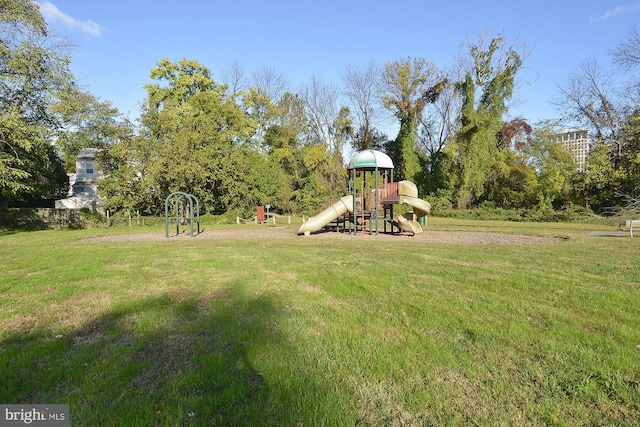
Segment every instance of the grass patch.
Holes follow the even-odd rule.
[[[62,230],[0,235],[0,403],[69,403],[73,425],[364,425],[387,426],[422,425],[634,425],[640,417],[640,339],[638,298],[640,275],[637,260],[640,239],[592,237],[585,234],[593,225],[518,223],[430,218],[429,229],[508,232],[569,237],[564,243],[525,245],[467,245],[313,239],[180,240],[137,242],[91,242],[85,237],[130,231],[127,227],[104,230]],[[163,233],[163,225],[146,229]]]

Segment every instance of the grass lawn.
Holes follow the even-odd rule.
[[[526,245],[478,245],[336,240],[321,238],[200,240],[188,238],[157,241],[97,242],[86,239],[103,233],[164,232],[162,227],[0,233],[0,403],[69,403],[73,426],[282,425],[286,426],[541,425],[639,425],[640,413],[640,238],[587,236],[586,231],[600,227],[566,224],[533,224],[429,218],[429,229],[527,233],[569,237],[564,242]]]

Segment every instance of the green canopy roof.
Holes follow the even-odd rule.
[[[347,169],[376,169],[374,168],[383,169],[393,169],[394,167],[391,158],[386,154],[376,150],[365,150],[354,156]]]

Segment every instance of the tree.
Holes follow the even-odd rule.
[[[277,165],[281,168],[283,172],[280,184],[281,192],[281,203],[278,205],[286,212],[292,212],[291,199],[295,188],[297,188],[302,172],[299,151],[299,141],[293,128],[289,126],[276,124],[269,128],[265,136],[265,143],[268,147],[268,160],[270,164]]]
[[[536,171],[533,167],[525,162],[519,154],[510,147],[504,147],[496,152],[495,159],[487,176],[483,198],[483,200],[491,201],[494,205],[506,208],[519,209],[532,209],[540,200],[539,194],[540,190],[540,185]]]
[[[308,138],[309,142],[324,145],[330,153],[340,153],[346,141],[343,127],[335,125],[339,123],[335,120],[346,110],[338,106],[339,89],[333,84],[322,81],[318,76],[313,75],[307,83],[303,85],[300,91],[300,96],[304,106],[306,118],[308,126]]]
[[[240,63],[236,60],[229,64],[229,66],[221,73],[222,80],[227,86],[232,97],[247,89],[249,87],[249,83],[245,73],[244,69]]]
[[[307,133],[308,127],[308,122],[305,111],[304,101],[300,95],[287,92],[282,97],[277,104],[280,113],[277,119],[277,124],[290,127],[295,134],[300,139]]]
[[[265,142],[270,158],[279,163],[284,167],[286,171],[298,179],[300,171],[298,163],[295,159],[302,144],[302,140],[307,133],[307,120],[305,114],[305,109],[303,101],[299,96],[286,92],[277,105],[279,115],[275,119],[275,123],[269,127],[265,136]]]
[[[409,179],[415,182],[420,181],[421,168],[418,156],[416,152],[417,134],[421,114],[426,104],[435,102],[448,84],[448,80],[442,77],[442,73],[431,63],[421,58],[407,58],[385,64],[381,78],[382,102],[386,109],[390,109],[400,122],[400,128],[397,138],[389,144],[387,150],[394,163],[395,169],[394,174],[397,179]]]
[[[462,78],[455,86],[462,99],[460,115],[460,128],[456,136],[456,203],[459,208],[466,208],[483,195],[485,179],[491,168],[497,147],[496,136],[502,125],[502,118],[508,109],[508,102],[513,94],[515,78],[523,63],[523,55],[513,47],[506,47],[503,37],[497,37],[490,40],[488,44],[482,39],[478,45],[469,44],[469,54],[471,65]]]
[[[455,144],[451,144],[459,127],[460,97],[456,95],[455,85],[447,84],[435,102],[426,105],[420,118],[419,152],[424,153],[422,157],[423,165],[424,193],[429,194],[438,194],[450,193],[453,189],[452,175]],[[449,81],[455,81],[454,71],[444,71],[445,78]]]
[[[595,210],[601,212],[618,204],[621,195],[618,192],[617,185],[620,180],[620,171],[615,168],[611,160],[611,153],[609,147],[601,141],[597,141],[591,151],[586,171],[578,176],[576,184],[577,195],[582,198],[585,204]]]
[[[536,170],[533,166],[531,159],[527,157],[527,151],[533,143],[532,135],[533,131],[532,127],[522,118],[516,118],[503,124],[497,136],[497,141],[495,157],[485,183],[483,198],[499,206],[510,208],[522,208],[531,209],[540,199],[539,194],[540,186]]]
[[[283,188],[284,172],[279,164],[269,161],[263,154],[258,153],[246,146],[242,146],[216,157],[216,166],[222,168],[224,173],[215,175],[217,189],[214,200],[208,201],[214,205],[217,211],[236,211],[243,215],[254,213],[257,205],[271,204],[274,209],[281,209],[284,203],[283,197],[286,192]]]
[[[640,100],[640,85],[631,73],[631,81],[625,81],[626,75],[640,67],[640,34],[637,27],[633,27],[626,38],[610,51],[614,63],[619,69],[607,69],[595,58],[589,58],[579,63],[575,70],[558,86],[559,95],[553,102],[563,114],[563,118],[576,126],[588,127],[594,136],[594,142],[590,153],[586,171],[578,175],[576,183],[576,190],[579,197],[596,211],[607,211],[624,202],[624,198],[631,196],[637,192],[639,153],[637,125],[637,113]]]
[[[82,148],[99,148],[101,158],[117,140],[125,138],[131,135],[133,131],[132,124],[127,120],[123,119],[118,110],[112,106],[111,102],[101,101],[90,93],[71,86],[68,90],[61,94],[58,100],[52,105],[51,110],[56,116],[60,125],[55,132],[55,143],[68,172],[75,172],[76,158]]]
[[[307,126],[307,132],[303,157],[307,169],[315,171],[314,176],[317,181],[325,181],[324,185],[318,185],[321,197],[344,193],[346,189],[346,173],[342,153],[345,145],[353,135],[353,130],[348,107],[338,107],[338,89],[335,85],[324,82],[314,75],[309,82],[302,86],[300,97],[303,102]]]
[[[558,86],[559,96],[551,102],[564,114],[566,120],[583,126],[587,126],[594,130],[595,139],[609,146],[614,157],[619,156],[621,148],[618,136],[625,108],[623,104],[619,102],[613,74],[607,71],[601,66],[596,58],[589,58],[579,64],[575,70],[571,72],[565,81]]]
[[[521,152],[526,146],[531,144],[533,129],[524,118],[519,117],[508,122],[504,122],[497,136],[498,138],[498,149],[511,148],[517,152]]]
[[[66,45],[48,34],[45,21],[38,9],[38,5],[30,0],[0,0],[0,206],[7,207],[10,200],[38,197],[49,197],[58,192],[60,186],[64,186],[67,182],[57,182],[59,161],[49,146],[49,134],[57,125],[56,117],[50,113],[51,102],[73,82],[73,77],[69,70],[69,58],[65,51]],[[39,194],[45,187],[49,188],[46,194]],[[42,182],[53,178],[44,188]]]
[[[254,135],[253,148],[257,151],[262,151],[264,143],[265,134],[270,125],[274,122],[279,112],[277,106],[273,103],[271,98],[266,91],[258,87],[252,86],[248,91],[244,93],[243,100],[243,104],[245,108],[247,116],[252,119],[256,130]]]
[[[347,66],[342,76],[345,86],[344,93],[352,106],[351,110],[354,116],[354,128],[356,131],[352,142],[353,148],[357,151],[361,151],[369,149],[380,149],[388,137],[376,129],[376,119],[378,114],[376,105],[379,101],[377,96],[380,76],[380,71],[373,61],[362,68],[358,68],[351,66]]]
[[[611,55],[615,64],[624,72],[636,71],[640,70],[640,31],[638,27],[634,25],[629,32],[627,39],[622,41],[612,50]],[[629,89],[624,92],[630,94],[631,103],[640,104],[640,81],[637,73],[629,84]]]
[[[241,159],[254,129],[233,97],[227,95],[225,85],[220,85],[212,78],[210,70],[196,61],[183,59],[176,64],[163,58],[149,74],[155,82],[145,85],[148,95],[142,111],[140,136],[115,145],[112,156],[117,157],[118,170],[105,180],[105,189],[116,207],[119,202],[123,208],[135,203],[137,208],[150,213],[159,213],[163,208],[164,198],[173,191],[182,191],[195,195],[209,210],[225,210],[228,206],[236,208],[252,200],[241,194],[236,200],[238,184],[234,181],[239,175],[248,171]]]
[[[107,161],[110,166],[108,175],[101,180],[99,188],[100,194],[106,198],[104,208],[114,212],[119,210],[140,211],[147,213],[159,212],[157,202],[148,197],[147,183],[152,185],[148,171],[153,159],[152,152],[148,144],[149,138],[142,136],[131,136],[133,137],[120,139],[110,146],[107,155]]]
[[[617,45],[611,52],[614,63],[626,71],[630,71],[639,67],[640,67],[640,31],[638,27],[634,25],[629,32],[627,39],[620,42]],[[638,82],[636,82],[635,88],[638,89]]]
[[[267,150],[268,160],[279,165],[285,173],[280,184],[282,191],[282,210],[288,212],[300,212],[301,207],[294,199],[301,196],[301,190],[309,172],[304,166],[302,160],[302,143],[307,134],[307,120],[305,114],[304,104],[300,96],[286,92],[277,104],[279,115],[275,118],[275,123],[270,126],[265,135],[265,146]]]
[[[611,52],[613,61],[619,68],[615,70],[605,69],[596,58],[590,58],[580,63],[558,88],[559,95],[553,102],[565,114],[564,118],[577,125],[590,128],[595,138],[586,171],[579,175],[576,187],[579,196],[596,211],[605,211],[624,202],[624,197],[637,192],[638,168],[638,153],[637,110],[640,97],[640,86],[637,80],[628,83],[623,80],[626,72],[634,71],[640,64],[640,35],[634,26],[629,33],[628,38],[617,45]]]
[[[267,94],[269,98],[275,102],[281,99],[284,94],[290,91],[290,83],[286,76],[280,73],[272,67],[263,67],[254,71],[252,74],[254,86],[259,88]]]
[[[269,127],[276,122],[276,119],[279,114],[277,103],[287,91],[290,85],[286,77],[270,67],[264,67],[254,71],[253,76],[254,85],[249,88],[249,90],[243,93],[243,103],[249,117],[253,120],[256,131],[254,137],[254,148],[260,152],[263,148],[265,133]]]
[[[539,187],[537,199],[540,206],[551,208],[552,205],[557,208],[566,202],[571,201],[574,191],[574,182],[576,178],[577,165],[572,156],[555,138],[557,134],[555,123],[546,122],[538,125],[528,143],[522,145],[526,163],[534,168],[538,177]]]
[[[640,194],[640,110],[636,110],[627,117],[621,129],[620,138],[622,142],[622,148],[621,157],[619,160],[619,165],[621,172],[621,178],[617,191],[618,196],[624,195],[627,199],[632,198],[638,198]]]
[[[621,124],[619,135],[620,147],[619,157],[616,165],[621,169],[623,177],[618,188],[618,195],[622,194],[628,200],[637,199],[640,194],[640,189],[638,185],[640,181],[640,81],[637,74],[633,75],[631,82],[623,92],[628,95],[624,97],[629,106],[623,110],[627,113]],[[626,40],[620,42],[612,52],[613,59],[623,72],[640,71],[640,30],[635,25],[630,31]]]

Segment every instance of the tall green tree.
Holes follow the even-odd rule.
[[[49,145],[50,132],[57,126],[56,118],[50,111],[51,102],[69,86],[73,79],[69,69],[69,57],[65,50],[66,46],[58,39],[48,34],[46,24],[35,2],[28,0],[0,0],[0,206],[8,206],[10,200],[18,200],[26,198],[55,197],[66,184],[59,172],[60,162]]]
[[[395,140],[388,144],[387,151],[394,162],[395,169],[394,174],[397,179],[407,179],[416,182],[421,182],[422,169],[416,147],[418,140],[418,128],[422,112],[426,104],[435,102],[447,85],[449,81],[442,77],[442,73],[432,63],[420,58],[405,58],[385,64],[383,68],[381,80],[382,100],[384,106],[393,112],[400,123],[399,133]]]
[[[612,161],[610,148],[602,141],[597,141],[591,150],[586,170],[578,176],[576,186],[578,195],[584,202],[588,206],[594,210],[602,212],[618,204],[622,195],[618,193],[617,184],[621,181],[620,170],[616,169]]]
[[[293,179],[292,183],[300,178],[302,173],[299,153],[305,136],[307,133],[307,122],[303,100],[299,96],[286,92],[278,103],[278,115],[276,119],[276,123],[269,127],[265,137],[265,141],[270,160],[280,164],[284,169]]]
[[[619,164],[623,172],[623,178],[620,184],[619,192],[631,198],[638,198],[640,195],[640,110],[635,110],[633,113],[629,114],[622,128],[621,134],[621,138],[623,142],[622,147],[621,158]]]
[[[509,208],[532,208],[539,200],[540,186],[537,173],[531,158],[527,158],[527,151],[533,143],[533,129],[524,119],[518,118],[504,123],[497,136],[497,151],[490,171],[485,182],[485,189],[481,200],[487,200],[498,206]]]
[[[508,108],[508,102],[513,94],[515,78],[522,65],[522,55],[512,47],[506,47],[503,37],[495,37],[487,44],[469,45],[469,54],[472,65],[457,84],[457,89],[462,99],[460,118],[461,127],[456,136],[456,200],[458,208],[466,208],[481,197],[485,188],[484,184],[495,157],[497,146],[497,135],[502,125],[502,119]]]
[[[304,143],[308,134],[308,126],[304,103],[300,96],[288,92],[283,95],[278,103],[279,114],[276,119],[276,123],[269,127],[265,136],[265,143],[269,161],[276,163],[283,169],[285,173],[280,184],[282,189],[282,202],[279,206],[286,212],[302,212],[306,205],[298,202],[306,199],[303,188],[308,181],[309,170],[302,164]]]
[[[133,132],[133,126],[128,120],[123,118],[117,109],[112,106],[111,102],[100,100],[92,94],[72,86],[68,90],[61,94],[59,98],[52,106],[51,111],[57,116],[59,125],[55,131],[55,144],[65,165],[66,172],[75,172],[77,154],[84,148],[100,148],[100,157],[107,153],[109,148],[118,140],[130,137]]]
[[[539,201],[540,186],[535,168],[523,161],[521,156],[509,147],[506,147],[498,150],[490,171],[487,176],[485,184],[485,191],[481,199],[491,202],[496,206],[515,209],[529,209],[534,207]]]
[[[101,180],[99,187],[100,194],[106,198],[104,208],[114,212],[121,210],[135,211],[139,210],[146,213],[157,212],[158,206],[147,195],[148,190],[145,186],[148,181],[148,170],[152,162],[152,152],[148,144],[149,139],[141,134],[127,138],[119,139],[107,150],[107,162],[110,166],[107,176]]]
[[[573,200],[574,194],[574,187],[577,171],[577,165],[571,154],[556,140],[555,126],[548,122],[537,126],[529,143],[524,146],[525,161],[534,168],[537,173],[539,186],[537,197],[539,206],[550,208],[559,208],[564,204]]]
[[[268,93],[263,89],[253,86],[243,94],[243,104],[247,112],[248,117],[253,120],[256,131],[253,140],[252,146],[258,151],[262,151],[266,132],[270,125],[273,124],[279,113],[277,106],[272,100]]]
[[[156,146],[157,155],[149,170],[149,176],[155,184],[157,196],[161,198],[174,191],[184,191],[195,195],[212,209],[223,210],[229,201],[227,196],[233,187],[232,177],[233,164],[230,160],[238,146],[247,142],[254,132],[242,110],[226,92],[226,86],[218,84],[213,78],[209,69],[196,61],[183,59],[176,64],[164,59],[151,72],[151,78],[157,82],[147,84],[149,110],[142,118],[142,125],[150,131],[151,143]]]
[[[268,147],[268,159],[271,164],[278,165],[283,172],[280,184],[281,190],[280,194],[281,198],[280,203],[276,204],[285,212],[292,212],[293,209],[292,202],[293,191],[298,187],[302,173],[300,154],[300,143],[295,131],[291,126],[283,125],[272,125],[267,131],[265,137],[265,142]]]
[[[241,210],[247,212],[255,208],[256,203],[274,203],[282,198],[273,182],[279,180],[283,170],[266,163],[266,155],[257,152],[248,144],[255,132],[254,122],[226,90],[226,86],[217,83],[208,68],[195,61],[183,59],[177,63],[164,59],[149,73],[154,82],[145,85],[148,94],[144,105],[139,136],[114,147],[114,156],[119,155],[117,171],[107,178],[105,188],[109,189],[110,200],[121,203],[123,207],[136,203],[136,208],[154,213],[162,210],[166,196],[175,191],[182,191],[195,195],[209,211]]]

